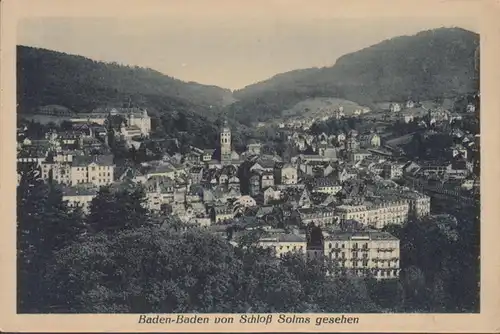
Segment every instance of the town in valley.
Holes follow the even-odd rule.
[[[292,303],[298,312],[466,312],[477,311],[479,282],[478,225],[480,192],[480,136],[479,127],[480,95],[478,90],[424,100],[410,95],[398,100],[354,104],[348,100],[321,98],[274,117],[242,121],[239,112],[223,107],[213,112],[214,134],[179,128],[171,131],[161,113],[176,115],[170,127],[189,121],[176,109],[151,111],[147,102],[133,95],[86,109],[67,108],[64,102],[38,106],[35,111],[17,113],[18,218],[22,252],[27,269],[35,262],[51,264],[44,274],[63,283],[47,290],[70,291],[73,296],[61,297],[64,293],[47,296],[44,312],[65,312],[72,308],[62,300],[76,296],[77,312],[203,312],[239,310],[244,313],[262,311],[289,312]],[[42,241],[60,233],[62,238],[53,238],[52,247],[59,247],[55,257],[41,257]],[[28,312],[37,312],[36,302],[27,297],[24,306]],[[341,297],[330,304],[320,296],[322,292]],[[256,268],[262,268],[262,276],[244,276]],[[52,219],[59,223],[50,225],[49,233],[41,231]],[[162,233],[176,241],[165,246]],[[243,285],[250,292],[248,298],[238,292]],[[238,306],[226,299],[238,294]],[[33,279],[33,268],[26,271],[26,280]],[[210,301],[198,295],[213,291]],[[156,282],[148,281],[149,273],[159,276]],[[288,278],[309,285],[295,286]],[[67,234],[73,237],[72,245],[65,242]],[[139,290],[125,291],[128,283]],[[167,303],[158,295],[171,297]],[[466,283],[456,281],[462,274]],[[330,293],[329,282],[336,282]],[[199,289],[196,296],[188,289]],[[349,302],[350,295],[361,295]],[[253,113],[247,108],[245,118]]]

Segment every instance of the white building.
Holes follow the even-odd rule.
[[[364,231],[362,232],[338,232],[325,237],[324,246],[324,256],[329,259],[337,263],[341,272],[348,272],[362,277],[372,275],[378,280],[391,279],[396,279],[399,277],[400,265],[400,241],[389,233],[376,231]]]

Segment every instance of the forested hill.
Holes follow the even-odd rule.
[[[190,109],[194,111],[204,112],[208,109],[216,109],[232,101],[232,94],[230,90],[191,82],[187,83],[148,68],[133,67],[95,61],[84,57],[43,49],[21,46],[17,46],[17,69],[18,77],[17,81],[19,112],[32,111],[41,106],[48,105],[61,105],[77,112],[90,110],[96,107],[107,105],[120,105],[130,100],[135,104],[152,109]]]
[[[479,35],[461,28],[441,28],[433,30],[424,31],[412,36],[402,36],[391,39],[350,54],[340,57],[332,67],[306,69],[284,73],[265,81],[248,86],[241,90],[234,92],[234,96],[240,101],[230,106],[236,113],[246,114],[249,109],[265,110],[261,117],[269,117],[308,97],[338,97],[364,104],[386,101],[402,101],[411,98],[419,100],[427,100],[473,92],[478,89],[478,73],[475,66],[475,52],[479,45]]]

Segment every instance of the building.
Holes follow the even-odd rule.
[[[251,143],[247,145],[247,150],[248,154],[253,155],[260,155],[261,153],[261,148],[263,146],[259,143]]]
[[[274,181],[274,174],[271,172],[264,172],[261,174],[260,185],[260,189],[261,191],[270,187],[274,186],[275,182]]]
[[[292,185],[297,184],[298,180],[298,175],[297,168],[290,164],[286,164],[279,170],[279,174],[280,184],[287,185]]]
[[[320,227],[330,226],[337,222],[337,218],[336,218],[334,210],[328,207],[316,207],[312,208],[306,208],[298,209],[298,213],[299,213],[302,224],[305,226],[309,225],[311,222]]]
[[[403,175],[403,170],[404,164],[395,163],[391,162],[388,162],[384,164],[382,168],[383,177],[387,179],[397,179],[402,177]]]
[[[193,184],[197,184],[201,183],[203,176],[203,171],[204,171],[203,167],[199,166],[193,166],[189,171],[189,173],[190,179]]]
[[[381,139],[379,135],[375,133],[370,133],[372,134],[367,134],[359,136],[360,145],[365,148],[378,147],[382,146],[381,145]]]
[[[96,123],[104,126],[110,116],[122,116],[126,121],[127,127],[138,127],[140,130],[140,134],[144,136],[149,136],[151,129],[151,119],[148,114],[147,110],[139,108],[99,108],[89,113],[80,113],[70,119],[71,122],[76,123]]]
[[[348,151],[355,151],[359,149],[360,148],[360,144],[358,140],[354,137],[350,137],[345,140],[345,149]]]
[[[260,175],[256,174],[253,174],[249,179],[249,192],[251,196],[255,196],[259,194],[260,190]]]
[[[139,137],[143,135],[142,129],[135,125],[131,125],[131,126],[122,127],[120,130],[120,132],[123,138],[124,139],[128,141],[132,140],[135,137]]]
[[[370,152],[366,150],[354,150],[349,153],[349,159],[350,161],[355,163],[359,162],[372,155],[371,152]]]
[[[340,184],[335,180],[331,178],[325,177],[315,178],[313,185],[312,192],[315,193],[333,194],[334,195],[338,193],[338,192],[342,190],[342,185]]]
[[[145,182],[144,186],[146,197],[146,206],[149,210],[158,211],[162,210],[166,205],[174,204],[174,194],[175,188],[174,182],[170,179],[166,177],[152,177]]]
[[[72,163],[44,162],[40,163],[41,172],[41,176],[44,181],[48,181],[51,180],[61,184],[68,185],[73,185],[72,180]],[[82,181],[81,183],[87,183]]]
[[[96,197],[99,189],[92,184],[80,184],[80,185],[68,187],[64,187],[62,190],[62,200],[67,202],[68,208],[75,208],[80,207],[85,215],[86,214],[90,213],[90,207],[92,200]]]
[[[274,201],[282,199],[281,198],[281,191],[278,189],[274,187],[269,187],[263,191],[263,199],[264,205],[267,205],[270,201]]]
[[[214,206],[211,210],[211,218],[212,222],[217,223],[221,223],[228,220],[232,219],[234,216],[233,210],[231,206],[224,204],[222,205],[218,205]]]
[[[212,149],[205,149],[203,152],[201,158],[203,163],[204,162],[208,162],[212,160],[214,154],[214,150]]]
[[[75,156],[71,164],[71,185],[76,185],[86,183],[91,183],[97,186],[101,186],[111,184],[114,180],[114,170],[115,166],[113,162],[113,157],[109,155],[97,155],[93,156]]]
[[[250,168],[251,173],[252,172],[256,172],[260,173],[265,172],[273,172],[275,167],[276,162],[274,160],[268,159],[258,159]]]
[[[408,199],[397,199],[391,200],[381,201],[377,203],[373,202],[366,202],[362,205],[341,205],[336,208],[336,215],[339,215],[340,222],[344,222],[350,220],[356,220],[366,226],[370,226],[374,228],[381,229],[386,225],[395,224],[401,225],[408,220],[410,212],[410,205]]]
[[[400,112],[401,110],[401,105],[398,103],[391,103],[389,107],[390,112]]]
[[[414,191],[408,191],[401,195],[408,199],[409,205],[410,215],[417,218],[421,218],[430,215],[430,197],[421,193]]]
[[[285,254],[292,253],[296,253],[306,255],[307,247],[307,242],[305,237],[297,234],[275,233],[277,234],[271,234],[264,236],[259,239],[258,244],[260,247],[270,249],[273,255],[281,259]]]
[[[220,153],[221,151],[220,162],[223,164],[230,163],[231,161],[231,152],[232,154],[231,145],[231,131],[227,123],[227,121],[225,121],[222,130],[220,134]]]
[[[360,231],[356,232],[336,232],[325,237],[324,244],[324,254],[326,258],[336,262],[341,272],[347,272],[360,276],[364,276],[373,275],[377,280],[392,279],[396,279],[399,277],[400,265],[400,241],[389,233],[376,231]]]

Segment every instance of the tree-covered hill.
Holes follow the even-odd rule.
[[[44,107],[67,109],[73,112],[88,112],[97,107],[120,107],[130,105],[146,108],[154,119],[154,127],[160,131],[175,125],[175,130],[192,134],[197,139],[190,143],[203,147],[212,147],[217,133],[215,121],[219,116],[224,105],[232,100],[232,91],[214,86],[209,86],[191,82],[187,83],[167,76],[151,69],[95,61],[84,57],[42,49],[23,46],[17,46],[17,90],[18,112],[21,116],[27,113],[38,113]],[[170,133],[171,137],[177,133]]]
[[[135,104],[147,104],[144,106],[155,109],[172,108],[190,108],[200,112],[209,112],[204,109],[215,109],[226,104],[231,101],[231,91],[220,87],[204,85],[192,82],[187,83],[151,69],[95,61],[84,57],[43,49],[21,46],[17,46],[17,53],[18,93],[19,112],[28,112],[45,105],[61,105],[67,107],[76,112],[84,112],[105,105],[120,105],[130,100]]]
[[[409,98],[420,100],[432,100],[436,98],[449,97],[478,91],[478,72],[475,65],[475,52],[479,45],[479,35],[461,28],[441,28],[433,30],[424,31],[412,36],[402,36],[391,39],[350,54],[340,57],[333,67],[304,69],[280,74],[265,81],[248,86],[241,90],[234,92],[234,96],[240,101],[228,106],[244,120],[250,109],[259,120],[270,118],[300,101],[312,97],[335,97],[342,98],[362,104],[368,104],[385,101],[403,101]]]

